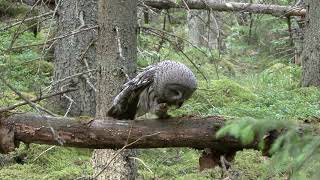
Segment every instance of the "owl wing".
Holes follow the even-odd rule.
[[[137,105],[139,101],[139,97],[141,93],[144,89],[148,87],[152,84],[156,70],[156,66],[148,66],[140,73],[134,78],[129,81],[123,85],[121,92],[116,96],[111,107],[108,111],[108,116],[112,117],[116,119],[134,119],[137,112]]]

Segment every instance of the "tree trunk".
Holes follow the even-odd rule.
[[[303,69],[303,76],[302,85],[305,86],[320,86],[320,30],[319,32],[320,26],[320,13],[319,9],[320,5],[320,1],[318,0],[308,0],[306,1],[307,13],[305,26],[305,33],[303,53],[302,57]]]
[[[84,72],[95,68],[95,40],[97,35],[96,30],[93,29],[89,31],[84,31],[58,40],[55,44],[54,53],[55,59],[54,66],[55,64],[54,81],[54,91],[60,91],[65,89],[69,86],[76,87],[80,90],[77,92],[68,93],[68,97],[64,96],[57,97],[54,104],[57,109],[67,111],[70,105],[69,115],[75,116],[84,115],[95,115],[95,89],[94,91],[95,79],[94,74],[89,73],[74,77],[58,83],[60,80],[75,74]],[[61,1],[60,7],[58,9],[58,25],[57,36],[63,35],[67,33],[96,25],[97,11],[97,5],[95,1],[77,0],[70,0],[68,1]]]
[[[218,47],[219,30],[220,26],[216,17],[212,12],[203,10],[190,10],[188,13],[188,21],[189,37],[191,42],[198,46],[202,47],[206,47],[212,49],[217,49]]]
[[[98,3],[99,8],[98,12],[99,36],[97,44],[97,62],[98,66],[97,79],[97,87],[99,90],[96,97],[97,102],[96,113],[96,118],[105,118],[107,115],[107,107],[110,107],[115,96],[120,90],[120,88],[126,80],[126,75],[131,77],[135,74],[136,66],[136,47],[137,19],[137,1],[135,0],[126,1],[112,0],[99,0]],[[113,158],[117,151],[111,150],[95,150],[93,156],[94,172],[95,176],[99,175],[96,179],[135,179],[136,173],[135,165],[130,156],[134,156],[135,151],[129,150],[122,151],[114,160]],[[107,169],[103,168],[111,161]]]
[[[292,40],[294,48],[294,64],[301,65],[302,61],[301,57],[302,55],[304,44],[303,46],[304,34],[304,18],[302,17],[296,17],[292,19],[291,20],[291,28]]]
[[[139,26],[143,26],[144,24],[148,24],[154,22],[152,23],[157,23],[161,20],[160,19],[162,13],[161,11],[163,10],[156,9],[152,9],[145,7],[138,6],[137,8],[137,12],[138,24]]]

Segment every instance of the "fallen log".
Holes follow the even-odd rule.
[[[219,2],[215,0],[184,0],[180,1],[168,0],[140,0],[140,6],[149,6],[153,8],[160,9],[180,8],[191,9],[201,9],[203,10],[210,9],[214,11],[222,11],[247,12],[259,14],[269,14],[275,16],[285,17],[294,16],[306,16],[306,10],[302,7],[283,6],[277,5],[262,4],[248,3],[226,2],[226,3]],[[55,1],[51,0],[47,0],[51,6],[55,6]],[[33,2],[28,4],[32,5],[35,3],[34,0],[28,0]]]
[[[175,118],[163,120],[154,119],[138,120],[131,121],[129,120],[116,120],[108,118],[104,119],[97,119],[86,117],[75,118],[57,117],[44,116],[35,114],[18,114],[6,115],[0,114],[0,129],[8,129],[14,133],[14,142],[21,141],[27,143],[32,143],[58,145],[85,148],[92,148],[96,149],[103,148],[120,148],[131,143],[127,148],[153,148],[176,147],[188,147],[200,149],[205,148],[210,148],[223,153],[233,152],[247,148],[258,149],[258,142],[246,145],[242,145],[239,140],[228,136],[221,138],[216,138],[215,134],[220,128],[224,126],[225,122],[224,118],[216,116],[202,118],[198,117],[191,117]]]
[[[299,7],[284,6],[276,5],[261,4],[247,3],[243,3],[229,2],[225,3],[219,2],[215,0],[185,0],[176,2],[172,0],[144,0],[146,1],[141,1],[143,5],[149,6],[153,8],[160,9],[180,8],[191,9],[203,9],[201,10],[209,9],[215,11],[244,12],[248,12],[258,14],[269,14],[275,16],[281,17],[298,16],[305,16],[306,12],[305,8]]]

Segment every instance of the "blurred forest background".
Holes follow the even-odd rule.
[[[220,12],[209,10],[196,10],[185,8],[174,8],[166,10],[159,10],[142,4],[138,8],[137,69],[168,59],[184,63],[193,70],[197,77],[199,86],[193,97],[179,109],[170,112],[173,116],[191,115],[204,117],[214,115],[224,116],[231,122],[220,131],[219,135],[231,134],[245,143],[252,142],[255,133],[264,134],[272,128],[286,128],[287,132],[280,137],[271,149],[273,157],[263,157],[259,150],[245,150],[237,152],[229,170],[219,167],[199,172],[198,161],[201,151],[188,148],[171,148],[140,150],[135,160],[138,166],[138,179],[309,179],[320,177],[320,154],[319,150],[320,90],[316,87],[302,87],[302,77],[301,56],[303,49],[303,17],[290,17],[244,12]],[[57,79],[62,79],[54,71],[55,58],[59,58],[63,41],[70,41],[67,36],[63,36],[61,32],[70,33],[85,29],[95,34],[95,16],[90,17],[82,27],[76,27],[82,24],[80,19],[77,26],[68,24],[69,20],[65,17],[65,23],[61,25],[61,13],[58,6],[40,0],[36,6],[34,2],[0,0],[0,75],[25,97],[31,99],[50,92]],[[8,155],[0,155],[0,179],[75,179],[93,175],[92,150],[32,144],[30,146],[24,145]],[[75,48],[71,48],[67,60],[74,60],[79,57],[85,59],[83,69],[77,72],[73,71],[68,75],[85,72],[85,88],[94,90],[96,82],[91,77],[95,73],[89,57],[83,58],[85,53],[72,54]],[[61,111],[51,106],[46,100],[37,103],[38,107],[63,116],[76,115],[73,102],[78,101],[65,94],[64,98],[69,102]],[[4,108],[21,101],[20,97],[4,84],[0,82],[0,107]],[[293,0],[240,0],[236,2],[294,6],[297,2]],[[14,112],[38,112],[29,105],[16,107]],[[83,38],[88,45],[88,53],[95,53],[89,47],[94,46],[96,40]],[[72,43],[84,47],[78,38]],[[61,2],[63,8],[73,10],[73,7],[64,6]],[[90,2],[80,1],[88,7]]]

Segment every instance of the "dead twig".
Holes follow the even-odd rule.
[[[72,98],[65,94],[63,94],[63,98],[64,97],[69,100],[70,103],[66,112],[64,115],[64,117],[67,117],[68,113],[69,113],[74,102],[74,100]],[[64,84],[66,85],[61,86],[60,90],[63,91],[63,88],[67,86],[69,86],[69,84]]]
[[[151,168],[147,166],[145,162],[141,159],[136,157],[130,157],[128,158],[133,159],[139,161],[152,175],[153,173],[153,179],[155,179],[155,173],[150,169]]]
[[[37,0],[31,8],[25,15],[23,19],[19,25],[17,29],[14,33],[12,37],[11,43],[10,44],[8,50],[10,52],[13,46],[17,39],[20,34],[19,32],[21,28],[21,26],[24,22],[25,21],[27,16],[31,13],[36,6],[41,0]]]
[[[26,48],[36,46],[47,45],[45,44],[53,43],[57,40],[62,39],[66,37],[74,35],[80,33],[84,31],[88,31],[89,30],[98,28],[97,24],[96,26],[92,26],[92,27],[85,28],[75,31],[73,31],[69,33],[63,35],[50,39],[43,43],[39,43],[27,45],[12,47],[11,50],[14,50]]]
[[[116,25],[115,29],[116,31],[116,35],[118,46],[118,52],[119,56],[122,61],[126,62],[126,60],[124,56],[123,55],[123,48],[122,50],[120,35],[119,29]],[[127,81],[130,81],[130,78],[127,72],[127,70],[123,65],[120,69],[125,76]]]
[[[36,157],[30,162],[34,162],[40,157],[47,152],[56,147],[55,145],[50,147],[49,148],[42,152]]]
[[[195,45],[191,42],[186,39],[171,33],[169,33],[169,32],[154,28],[150,27],[139,27],[142,29],[146,31],[146,32],[148,31],[156,35],[157,35],[161,36],[162,34],[162,33],[168,35],[181,40],[187,43],[196,49],[203,54],[208,57],[207,53],[201,49],[197,46]],[[157,33],[160,32],[161,32],[161,33]],[[156,32],[157,30],[158,32]]]
[[[48,87],[51,87],[56,85],[60,83],[69,79],[71,79],[75,77],[83,75],[89,73],[94,72],[98,69],[93,69],[83,72],[72,75],[69,76],[62,79],[57,80],[52,82],[52,84]],[[51,88],[47,88],[49,89]]]
[[[4,85],[5,85],[22,99],[33,108],[37,110],[39,113],[41,109],[43,111],[45,112],[52,116],[57,116],[57,115],[50,111],[38,105],[31,101],[27,98],[20,92],[10,84],[2,77],[4,76],[0,76],[0,79]]]
[[[79,89],[73,88],[75,89],[68,89],[63,91],[50,94],[38,97],[39,98],[31,99],[30,102],[36,102],[46,99],[59,95],[78,90]],[[15,108],[28,104],[28,102],[24,101],[23,102],[19,102],[10,106],[4,108],[0,108],[0,113],[15,109]]]
[[[209,80],[208,79],[202,71],[201,71],[199,67],[197,67],[197,66],[191,59],[190,57],[189,59],[189,56],[185,54],[185,52],[183,50],[179,49],[180,53],[193,65],[196,69],[203,77],[208,84]]]
[[[171,40],[163,36],[163,34],[162,33],[167,33],[168,34],[174,37],[176,37],[180,39],[184,40],[184,39],[172,34],[168,33],[165,31],[160,30],[151,28],[146,28],[147,30],[152,30],[149,32],[151,32],[151,33],[160,37],[172,44],[176,45],[176,43],[175,43]],[[200,69],[191,59],[191,58],[188,57],[181,48],[177,48],[179,52],[181,52],[182,55],[187,58],[187,59],[195,68],[206,81],[207,82],[208,82],[208,78],[205,75]],[[208,55],[199,48],[199,51],[203,53],[208,57]],[[153,30],[157,30],[161,32],[161,34],[157,33],[158,32],[152,31]],[[186,40],[188,42],[191,44],[192,44],[192,43]],[[193,45],[193,46],[197,47],[194,45]]]
[[[88,62],[85,57],[86,54],[92,45],[95,43],[96,39],[92,39],[88,46],[86,48],[81,54],[79,58],[79,61],[83,61],[85,66],[86,66],[86,70],[89,71],[90,69]],[[88,73],[89,77],[84,74],[82,76],[86,81],[87,84],[96,92],[97,92],[97,90],[94,85],[95,84],[91,83],[90,78],[92,78],[92,73],[90,72]]]
[[[36,16],[24,19],[17,22],[11,24],[1,29],[0,28],[0,32],[3,31],[5,31],[18,25],[31,21],[36,19],[40,19],[40,18],[52,15],[54,13],[51,11],[37,16]]]
[[[48,29],[47,36],[45,38],[45,43],[43,46],[41,54],[42,57],[44,57],[45,49],[46,49],[45,45],[46,43],[47,44],[48,39],[50,35],[51,31],[52,27],[51,29],[54,19],[54,18],[56,14],[62,0],[58,0],[56,3],[56,6],[53,12],[53,14],[50,20],[49,27],[49,31]],[[51,48],[56,41],[57,40],[54,40],[49,47],[48,50]]]

